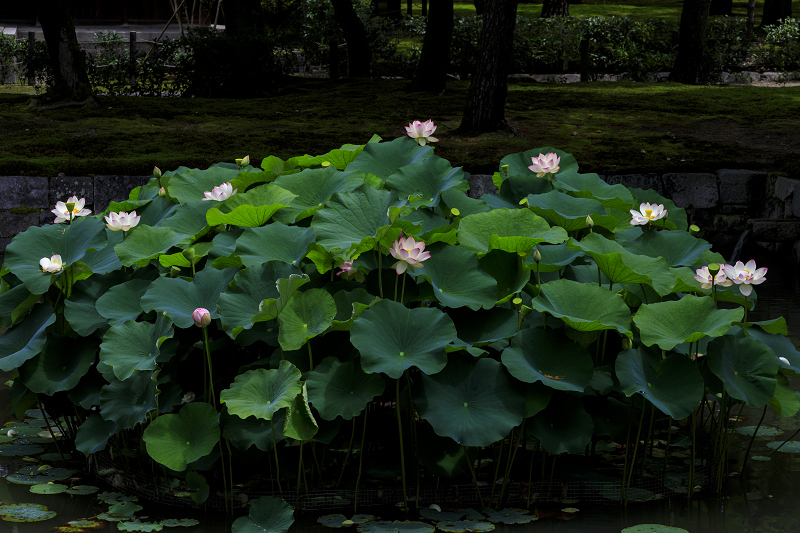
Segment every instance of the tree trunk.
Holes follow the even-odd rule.
[[[711,0],[709,11],[709,15],[725,15],[729,16],[732,15],[733,0]]]
[[[371,54],[365,28],[355,11],[351,0],[331,0],[336,20],[342,29],[347,46],[348,66],[348,77],[369,77]]]
[[[508,125],[503,114],[508,90],[508,78],[516,18],[517,0],[486,0],[481,39],[480,54],[474,75],[471,80],[461,124],[458,129],[458,133],[469,133],[494,131]]]
[[[50,62],[54,77],[50,95],[57,100],[63,100],[82,101],[93,96],[92,90],[88,77],[83,53],[78,44],[73,20],[68,8],[66,0],[36,0],[37,12],[47,46]]]
[[[475,8],[476,15],[483,15],[485,11],[485,6],[486,0],[473,0],[473,1]]]
[[[444,91],[446,87],[447,72],[453,27],[453,0],[431,0],[430,13],[426,24],[426,28],[420,60],[412,82],[409,90],[437,93]]]
[[[792,17],[792,7],[791,0],[765,0],[762,16],[761,27],[779,24],[783,19]]]
[[[748,0],[747,14],[746,33],[746,38],[749,42],[752,38],[754,29],[755,7],[755,0]]]
[[[225,31],[227,35],[234,36],[253,36],[262,35],[265,27],[263,13],[260,0],[225,0],[223,3],[225,18]]]
[[[569,17],[569,4],[567,0],[544,0],[541,14],[541,18]]]
[[[706,45],[707,37],[707,23],[710,0],[685,0],[681,15],[678,54],[672,71],[670,75],[670,80],[688,84],[702,84],[709,82],[710,72],[710,64],[709,53]]]

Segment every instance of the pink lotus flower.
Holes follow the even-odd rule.
[[[765,275],[768,269],[765,266],[757,270],[755,261],[752,259],[745,264],[738,260],[734,266],[726,264],[721,267],[726,276],[734,283],[740,286],[740,291],[742,295],[746,297],[750,295],[752,291],[751,285],[757,285],[766,281]]]
[[[632,216],[631,225],[645,225],[652,221],[660,219],[666,216],[668,213],[663,204],[659,204],[641,203],[639,211],[633,210],[629,210]]]
[[[407,126],[405,128],[409,137],[417,141],[420,146],[424,146],[428,143],[433,142],[438,142],[437,138],[431,137],[437,128],[430,119],[423,123],[419,121],[414,121]]]
[[[404,238],[402,233],[399,238],[393,242],[393,247],[390,251],[391,255],[400,261],[391,266],[396,270],[398,275],[403,274],[407,268],[412,268],[416,266],[421,268],[425,266],[420,263],[430,258],[430,252],[424,251],[425,245],[424,241],[415,241],[412,237]]]
[[[536,172],[536,176],[540,178],[550,174],[556,174],[560,169],[559,165],[560,163],[560,157],[556,154],[551,152],[547,154],[539,154],[539,157],[532,157],[532,165],[528,167],[531,171]]]
[[[193,320],[196,326],[201,327],[207,327],[211,322],[210,312],[204,308],[197,308],[192,314]]]
[[[76,196],[68,197],[67,203],[61,201],[57,202],[55,208],[50,211],[56,216],[54,223],[60,223],[91,214],[91,210],[84,209],[85,202],[85,198],[78,199]],[[67,204],[72,204],[72,210],[68,209]]]
[[[43,271],[47,273],[55,273],[60,272],[63,268],[62,258],[59,254],[55,254],[50,258],[42,258],[39,263]]]
[[[137,225],[141,217],[136,215],[136,211],[135,210],[129,213],[125,212],[111,212],[109,215],[104,217],[106,222],[107,227],[113,231],[122,231],[126,232]]]
[[[219,201],[223,201],[236,193],[238,190],[238,188],[233,190],[231,182],[227,182],[213,188],[211,192],[207,191],[204,192],[205,198],[201,199],[204,201],[210,200]]]
[[[364,279],[364,275],[353,266],[353,261],[345,261],[337,268],[342,269],[335,275],[342,276],[349,280],[355,280],[363,283]]]
[[[701,268],[696,270],[696,274],[694,277],[700,284],[701,289],[708,289],[712,288],[712,285],[720,285],[724,287],[732,286],[733,282],[727,278],[723,270],[720,270],[714,278],[709,271],[708,266],[704,266]]]

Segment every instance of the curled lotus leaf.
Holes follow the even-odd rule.
[[[747,403],[752,408],[762,407],[772,399],[776,391],[779,363],[771,349],[763,343],[740,332],[736,335],[728,335],[715,339],[709,343],[707,361],[709,369],[724,383],[725,390],[731,397]]]
[[[479,213],[465,217],[459,222],[458,243],[467,250],[474,252],[481,256],[494,249],[498,249],[511,253],[528,255],[537,244],[544,242],[558,244],[567,240],[567,233],[562,227],[551,228],[545,219],[526,209],[496,209],[486,213]]]
[[[27,503],[23,504],[16,504],[0,505],[0,517],[3,521],[21,523],[38,522],[48,520],[53,518],[58,514],[54,511],[50,511],[46,506],[38,504]]]
[[[220,401],[226,404],[229,413],[245,418],[252,416],[266,420],[272,419],[276,412],[286,407],[290,407],[298,394],[302,392],[301,371],[289,361],[285,360],[280,363],[279,369],[263,369],[249,370],[237,376],[229,389],[223,390],[220,394]]]
[[[580,283],[566,279],[560,279],[542,284],[542,293],[532,300],[531,306],[536,310],[542,312],[547,312],[560,319],[575,330],[582,331],[595,331],[607,329],[615,329],[623,334],[629,333],[631,325],[631,313],[629,308],[619,296],[604,288],[584,283]]]

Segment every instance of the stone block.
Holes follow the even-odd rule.
[[[795,194],[793,200],[793,204],[792,215],[793,217],[800,218],[800,194]]]
[[[33,210],[27,213],[15,213],[11,211],[4,210],[0,210],[0,237],[10,238],[32,226],[38,225],[39,221],[39,210]]]
[[[765,192],[765,183],[767,176],[767,172],[758,172],[747,170],[724,169],[716,172],[719,179],[720,202],[723,204],[746,204],[751,206],[755,203],[762,204]]]
[[[792,251],[792,257],[794,262],[798,264],[800,264],[800,240],[799,240],[794,243]]]
[[[104,211],[112,201],[120,202],[128,199],[131,190],[139,186],[146,184],[151,178],[151,176],[96,176],[94,179],[94,198],[95,212],[100,213]]]
[[[7,246],[11,242],[12,238],[0,238],[0,266],[3,263],[5,250]]]
[[[728,204],[719,206],[718,212],[722,214],[745,214],[749,213],[751,209],[749,205],[735,204]]]
[[[714,227],[714,218],[716,213],[716,209],[707,209],[699,208],[691,209],[687,209],[687,218],[690,224],[694,224],[702,228],[707,228]]]
[[[68,198],[74,196],[80,199],[85,199],[85,208],[92,209],[94,201],[94,188],[93,179],[89,177],[68,177],[58,176],[50,179],[50,205],[54,207],[56,202],[61,201],[66,202]]]
[[[785,208],[783,203],[778,201],[776,198],[773,197],[768,199],[765,205],[763,212],[763,218],[772,219],[776,219],[783,218],[785,212]]]
[[[664,196],[672,200],[678,207],[715,208],[719,202],[719,188],[716,174],[706,173],[668,173],[663,176],[665,192]]]
[[[478,199],[485,194],[497,194],[497,188],[493,183],[491,175],[475,174],[469,176],[470,188],[467,195],[472,198]]]
[[[775,197],[782,201],[786,201],[794,192],[794,196],[800,196],[800,193],[795,192],[800,186],[800,181],[793,179],[781,176],[776,179],[774,193]]]
[[[48,179],[44,177],[10,176],[0,177],[0,189],[3,193],[0,197],[0,209],[8,209],[16,207],[45,208],[49,205],[48,191],[49,189]]]
[[[715,214],[713,217],[713,226],[716,231],[727,233],[732,233],[738,235],[746,229],[748,217],[744,214]]]
[[[759,241],[774,242],[781,242],[794,241],[800,239],[800,220],[786,220],[764,219],[749,219],[748,226],[751,230],[755,239]]]
[[[657,174],[653,173],[649,174],[609,175],[604,177],[605,181],[612,185],[617,184],[621,184],[627,187],[637,188],[646,190],[650,189],[654,190],[660,195],[665,196],[664,191],[665,189],[663,179]]]

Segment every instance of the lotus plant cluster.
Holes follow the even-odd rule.
[[[498,195],[468,198],[468,175],[430,150],[434,123],[414,121],[398,139],[343,146],[324,154],[257,160],[154,172],[153,180],[94,215],[75,197],[55,205],[56,223],[28,229],[8,245],[0,278],[1,371],[13,372],[12,406],[18,413],[37,405],[57,413],[65,436],[60,450],[83,454],[107,453],[168,477],[163,490],[190,495],[200,504],[208,493],[229,494],[220,505],[239,505],[232,488],[249,496],[253,460],[260,461],[260,482],[300,504],[336,478],[353,490],[366,485],[365,475],[393,465],[402,485],[404,507],[413,502],[407,480],[419,480],[422,496],[439,483],[475,483],[475,509],[500,501],[517,508],[535,504],[537,482],[559,479],[568,455],[589,456],[603,445],[618,466],[614,495],[638,494],[659,481],[664,495],[720,483],[731,471],[723,450],[737,449],[736,414],[743,405],[792,417],[800,408],[786,378],[800,372],[800,354],[792,347],[783,318],[748,322],[745,312],[761,304],[755,294],[768,269],[724,258],[690,228],[686,211],[657,193],[608,184],[595,174],[580,172],[574,156],[548,146],[504,156],[493,177]],[[673,457],[673,444],[683,436],[693,443],[687,461]],[[712,462],[718,470],[700,475],[692,465]]]

